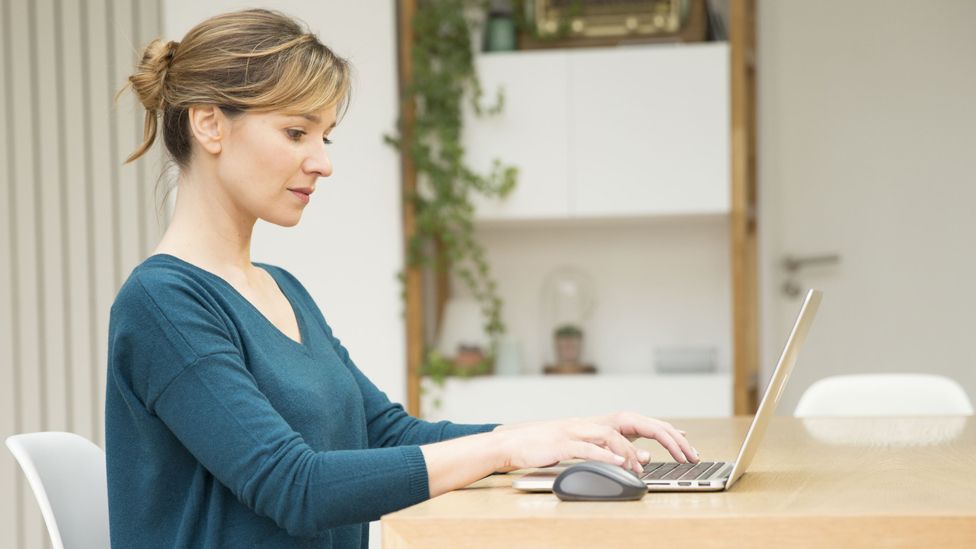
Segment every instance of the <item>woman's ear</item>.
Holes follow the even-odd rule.
[[[218,154],[222,151],[221,141],[226,131],[226,120],[219,108],[213,105],[203,105],[188,108],[189,125],[192,134],[204,150],[212,154]]]

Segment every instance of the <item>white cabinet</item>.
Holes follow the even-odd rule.
[[[729,208],[729,105],[728,48],[724,42],[701,45],[664,46],[577,52],[570,65],[570,138],[571,210],[576,216],[619,216],[727,212]]]
[[[519,53],[492,54],[480,57],[478,63],[486,103],[493,104],[496,92],[501,87],[505,96],[503,114],[475,118],[467,104],[464,144],[469,164],[480,173],[488,173],[495,158],[519,168],[519,185],[504,201],[476,199],[476,206],[479,217],[494,219],[561,219],[569,216],[569,164],[568,160],[569,100],[567,83],[569,55],[562,50],[529,54]]]
[[[643,46],[480,55],[477,62],[484,90],[489,98],[500,85],[505,91],[505,109],[500,115],[486,118],[466,117],[464,141],[469,161],[475,169],[487,171],[494,157],[520,168],[519,186],[507,200],[477,201],[477,218],[482,221],[648,216],[674,214],[726,213],[730,209],[728,44],[721,42],[689,45]]]

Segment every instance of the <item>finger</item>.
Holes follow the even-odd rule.
[[[619,466],[623,466],[625,462],[625,458],[615,453],[608,449],[586,441],[579,440],[571,442],[571,451],[573,456],[581,459],[605,462]]]
[[[675,460],[682,463],[689,462],[698,463],[698,452],[691,446],[683,432],[667,422],[651,418],[641,417],[637,425],[639,432],[648,438],[653,438],[666,448]]]
[[[680,463],[688,463],[688,459],[681,450],[679,445],[667,431],[662,430],[660,433],[654,436],[655,440],[664,447],[675,460]]]
[[[683,431],[677,429],[669,423],[665,422],[661,422],[663,427],[666,429],[678,445],[685,457],[691,462],[696,463],[699,461],[698,451],[691,445]]]
[[[636,447],[615,429],[604,425],[593,424],[589,424],[582,427],[583,430],[582,437],[590,442],[608,447],[612,452],[625,458],[625,462],[622,466],[632,470],[639,474],[643,469],[639,461]]]

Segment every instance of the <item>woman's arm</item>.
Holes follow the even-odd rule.
[[[420,447],[427,465],[429,490],[432,497],[467,485],[494,472],[552,465],[564,460],[579,459],[603,461],[629,468],[639,473],[650,458],[649,453],[634,446],[628,436],[652,438],[664,446],[678,462],[698,462],[697,454],[680,431],[667,423],[634,413],[619,413],[593,418],[560,420],[501,426],[493,431],[427,445]]]

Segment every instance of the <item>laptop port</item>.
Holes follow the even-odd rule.
[[[704,487],[712,486],[711,485],[711,483],[707,482],[699,482],[698,485]]]
[[[691,482],[678,482],[678,485],[681,486],[691,486]]]

